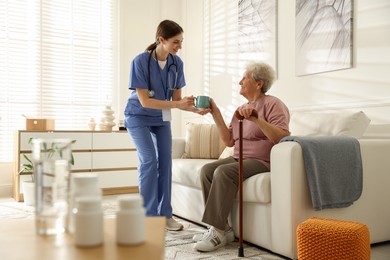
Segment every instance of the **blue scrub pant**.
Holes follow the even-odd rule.
[[[171,197],[172,175],[172,137],[170,124],[160,126],[148,126],[132,127],[127,129],[137,148],[138,156],[140,164],[138,168],[139,176],[139,187],[140,193],[143,197],[147,216],[164,216],[168,218],[172,217]]]

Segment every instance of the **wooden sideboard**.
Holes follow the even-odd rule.
[[[103,191],[103,195],[129,193],[138,192],[138,176],[137,169],[139,162],[135,146],[130,136],[127,131],[35,131],[19,130],[16,134],[16,149],[13,182],[13,197],[18,201],[23,201],[23,197],[21,183],[26,180],[31,180],[31,173],[27,172],[19,173],[21,169],[21,165],[26,162],[23,154],[31,157],[31,147],[28,142],[30,138],[66,138],[77,141],[72,146],[72,150],[74,158],[74,164],[72,167],[72,174],[93,172],[97,174],[99,178],[98,185]]]

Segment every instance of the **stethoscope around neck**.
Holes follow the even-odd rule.
[[[177,82],[178,74],[177,66],[175,62],[175,60],[172,54],[170,52],[167,59],[167,63],[169,59],[170,56],[173,62],[168,66],[167,79],[167,85],[168,83],[167,89],[170,90],[175,90],[177,86]],[[153,51],[155,52],[156,60],[158,64],[157,52],[156,54],[156,49],[155,49],[150,52],[150,54],[148,60],[148,96],[150,97],[154,97],[155,93],[154,90],[151,89],[151,85],[150,66],[152,54]],[[170,76],[170,71],[172,66],[176,67],[175,68],[175,79],[173,84],[172,86],[169,74]]]

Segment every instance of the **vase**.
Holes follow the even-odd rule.
[[[104,107],[104,108],[102,111],[102,117],[99,124],[99,129],[103,131],[111,131],[112,129],[116,124],[114,121],[115,117],[114,115],[114,111],[110,108],[112,107],[108,105]]]
[[[25,205],[30,206],[35,206],[35,183],[32,181],[24,181],[23,183],[22,181],[23,197]]]
[[[94,131],[96,126],[96,122],[95,122],[94,118],[91,118],[88,124],[89,129],[92,131]]]

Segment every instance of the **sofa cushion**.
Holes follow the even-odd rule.
[[[233,156],[234,150],[234,146],[230,147],[225,147],[225,148],[221,154],[218,159],[224,159],[230,156]]]
[[[292,135],[315,136],[327,135],[336,136],[344,135],[358,138],[362,137],[370,122],[370,119],[361,111],[356,112],[344,111],[340,111],[336,112],[294,112],[291,117],[290,130]]]
[[[204,164],[215,161],[215,159],[173,159],[172,162],[172,181],[178,183],[183,184],[183,185],[196,188],[201,189],[200,179],[199,175],[201,169]]]
[[[244,181],[243,186],[243,198],[244,202],[266,203],[270,203],[271,201],[271,189],[270,172],[266,172],[258,174],[257,174],[251,177]]]
[[[173,172],[172,181],[179,184],[201,190],[200,177],[199,177],[202,166],[207,163],[215,161],[214,159],[173,159],[172,172]],[[266,203],[271,203],[271,198],[270,173],[268,172],[255,175],[244,181],[243,188],[243,198],[245,202]]]
[[[182,158],[189,159],[217,159],[225,148],[225,145],[219,137],[217,128],[215,124],[204,124],[186,123],[185,146],[185,151]]]

